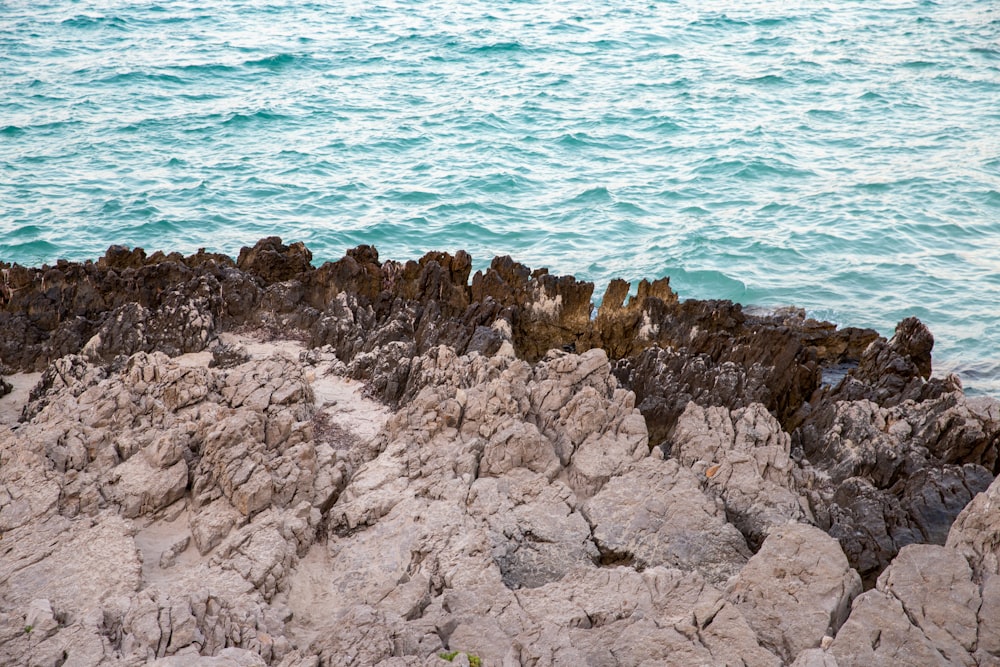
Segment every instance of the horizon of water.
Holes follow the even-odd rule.
[[[190,253],[200,247],[233,255],[265,235],[307,243],[318,264],[362,243],[375,245],[384,259],[413,259],[430,250],[468,250],[480,270],[497,254],[595,282],[597,298],[613,276],[632,281],[668,276],[680,297],[729,299],[752,306],[803,306],[811,316],[891,334],[897,321],[915,314],[935,333],[935,374],[958,372],[970,392],[1000,394],[1000,10],[989,0],[747,3],[685,0],[627,5],[609,2],[413,2],[114,1],[34,2],[7,0],[0,10],[0,260],[31,265],[99,257],[112,243]]]

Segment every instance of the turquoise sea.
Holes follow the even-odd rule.
[[[598,299],[609,279],[669,276],[681,297],[724,298],[762,306],[797,304],[819,318],[891,332],[899,318],[917,315],[936,333],[936,372],[959,372],[968,390],[1000,395],[1000,5],[994,0],[788,2],[697,0],[654,2],[489,0],[359,2],[0,0],[0,260],[30,264],[97,257],[113,243],[189,252],[201,247],[233,254],[267,234],[308,243],[318,264],[359,243],[376,244],[383,258],[412,259],[429,250],[468,250],[482,269],[496,253],[596,282]]]

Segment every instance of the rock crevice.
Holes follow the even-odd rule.
[[[367,245],[314,269],[308,247],[269,237],[231,258],[202,252],[186,257],[112,247],[99,261],[31,269],[3,264],[6,288],[0,295],[0,369],[8,379],[41,371],[34,390],[0,397],[21,419],[0,424],[0,658],[2,664],[136,665],[447,665],[441,654],[478,657],[486,665],[751,665],[996,664],[1000,659],[1000,526],[996,518],[1000,403],[965,396],[957,379],[932,376],[930,332],[915,318],[902,321],[891,339],[810,320],[795,308],[759,313],[728,302],[681,301],[664,278],[636,286],[613,280],[595,314],[592,284],[499,258],[477,273],[468,254],[429,253],[416,262],[384,261]],[[851,367],[835,385],[822,385],[825,369]]]

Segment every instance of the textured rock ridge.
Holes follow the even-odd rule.
[[[0,370],[22,388],[26,371],[41,372],[35,388],[0,397],[1,412],[21,415],[0,424],[0,664],[56,665],[447,665],[479,658],[484,665],[747,665],[1000,664],[1000,524],[996,519],[1000,403],[965,396],[957,379],[932,377],[930,332],[916,319],[903,320],[892,339],[810,320],[794,308],[759,314],[728,302],[681,301],[664,278],[636,286],[613,280],[595,314],[592,285],[500,258],[475,275],[468,254],[429,253],[416,262],[383,261],[366,245],[316,269],[306,246],[269,237],[232,259],[203,252],[187,257],[113,247],[99,261],[33,269],[2,264]],[[851,367],[836,384],[822,383],[825,371]]]

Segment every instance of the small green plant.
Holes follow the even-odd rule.
[[[24,630],[25,632],[25,634],[29,634],[32,632],[33,628],[33,626],[31,625],[27,625]]]
[[[466,654],[469,660],[470,667],[483,667],[482,659],[475,655],[470,654]],[[445,652],[439,653],[439,657],[449,662],[453,661],[454,658],[462,652],[460,651],[452,651],[450,652]]]

